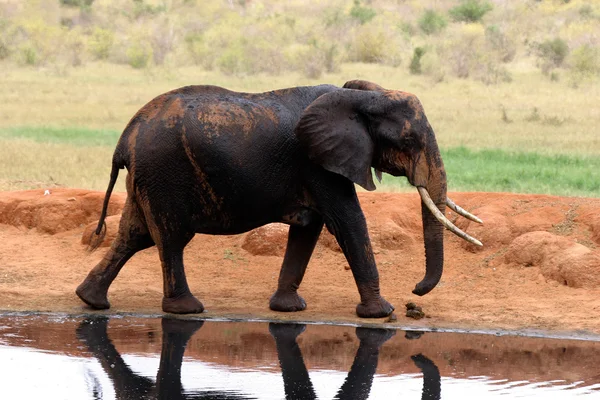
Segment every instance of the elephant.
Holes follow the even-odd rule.
[[[364,216],[359,203],[355,183],[370,192],[375,189],[371,168],[380,181],[382,172],[407,178],[421,195],[426,269],[424,277],[412,292],[421,296],[431,291],[441,279],[443,267],[443,227],[478,246],[482,243],[457,228],[444,214],[447,206],[466,218],[481,222],[478,218],[459,207],[447,196],[446,174],[434,132],[417,97],[411,93],[386,89],[369,81],[352,80],[340,87],[329,85],[296,87],[261,93],[241,93],[210,85],[185,86],[158,96],[145,105],[133,116],[120,137],[113,156],[109,182],[97,227],[92,235],[90,249],[96,249],[106,233],[105,220],[110,197],[120,169],[127,168],[126,186],[127,195],[117,236],[106,254],[75,290],[82,302],[96,309],[109,309],[108,289],[128,259],[141,250],[157,245],[163,273],[162,310],[169,314],[203,313],[204,306],[190,291],[184,271],[183,250],[196,233],[219,235],[240,234],[269,223],[281,222],[289,225],[288,240],[276,290],[269,300],[270,309],[276,311],[302,311],[307,303],[297,292],[324,224],[335,237],[347,260],[360,296],[356,311],[360,318],[378,318],[390,315],[395,308],[380,294],[379,276]]]
[[[165,317],[161,318],[162,338],[160,359],[155,381],[147,377],[136,374],[127,364],[111,340],[108,333],[109,317],[87,317],[79,325],[76,331],[76,335],[80,342],[84,344],[98,362],[113,384],[116,399],[249,399],[254,397],[236,391],[208,390],[184,390],[181,380],[182,362],[187,344],[195,333],[202,328],[205,322],[201,320],[189,320]],[[269,332],[275,341],[278,359],[282,375],[286,399],[316,399],[317,395],[314,389],[299,346],[296,339],[306,328],[306,324],[276,323],[269,323]],[[384,343],[395,335],[396,330],[357,327],[355,333],[360,342],[349,372],[334,399],[368,399],[378,364],[380,350]],[[422,399],[440,399],[441,387],[439,370],[434,363],[422,354],[411,356],[412,361],[423,373]],[[102,398],[102,388],[96,378],[90,380],[96,384],[91,389],[96,398]]]
[[[359,346],[356,352],[354,360],[347,377],[334,398],[340,400],[350,399],[355,400],[369,398],[374,377],[378,366],[380,347],[395,335],[395,330],[357,327],[355,333],[359,340]],[[296,339],[305,329],[305,324],[269,323],[269,330],[276,342],[278,357],[283,376],[286,399],[317,399],[316,395]],[[411,359],[423,374],[422,400],[439,400],[441,396],[441,378],[438,368],[432,361],[422,354],[412,355]]]
[[[98,318],[87,318],[83,320],[77,329],[76,334],[79,339],[99,362],[102,368],[113,384],[116,398],[124,400],[153,399],[207,399],[240,400],[253,399],[253,397],[222,391],[211,390],[194,393],[190,393],[184,390],[181,380],[181,370],[184,353],[189,340],[205,323],[201,320],[188,320],[169,318],[161,319],[162,333],[162,340],[160,360],[155,382],[150,378],[138,375],[127,365],[109,337],[108,332],[108,317],[102,316]],[[91,390],[95,393],[94,398],[103,398],[99,384]]]

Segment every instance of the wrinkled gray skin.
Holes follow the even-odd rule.
[[[444,213],[446,197],[446,176],[434,134],[418,99],[413,94],[388,90],[367,81],[349,81],[341,88],[329,85],[293,88],[257,94],[239,93],[213,86],[189,86],[160,95],[143,107],[132,119],[121,136],[114,155],[110,182],[94,240],[97,244],[102,237],[108,201],[120,168],[127,168],[127,199],[117,237],[108,252],[77,289],[78,296],[87,304],[98,309],[108,308],[107,290],[127,260],[138,251],[156,244],[162,265],[164,286],[163,311],[173,313],[199,313],[205,308],[191,293],[184,273],[183,250],[196,233],[213,234],[238,234],[275,221],[290,224],[288,242],[277,288],[270,301],[270,308],[279,311],[297,311],[305,309],[307,303],[296,293],[324,224],[335,236],[350,265],[360,296],[356,311],[359,317],[385,317],[395,309],[380,294],[379,277],[364,217],[356,194],[354,182],[369,190],[374,190],[371,168],[397,176],[406,176],[412,185],[426,188],[437,207]],[[412,293],[423,295],[433,289],[441,278],[443,266],[443,226],[424,205],[422,211],[426,259],[426,275]]]

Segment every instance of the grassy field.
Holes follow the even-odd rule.
[[[15,190],[39,187],[64,186],[104,190],[108,181],[112,152],[121,131],[135,112],[145,103],[162,92],[187,84],[214,84],[242,91],[261,91],[290,86],[329,83],[340,85],[351,79],[368,79],[386,87],[413,92],[420,98],[437,136],[448,173],[450,190],[505,191],[600,197],[600,108],[600,85],[593,80],[584,86],[574,87],[565,81],[552,82],[537,72],[523,68],[511,82],[488,86],[478,81],[458,80],[437,83],[427,77],[413,75],[389,66],[355,63],[343,64],[339,73],[326,74],[317,80],[307,78],[300,74],[233,76],[216,71],[205,71],[195,67],[136,69],[127,66],[93,62],[83,67],[65,70],[30,68],[5,63],[0,94],[0,190]],[[386,176],[381,189],[386,190],[406,190],[405,180]],[[124,179],[120,179],[116,190],[124,190]]]

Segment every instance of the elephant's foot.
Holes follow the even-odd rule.
[[[356,330],[356,334],[360,341],[361,345],[370,347],[375,348],[380,348],[384,343],[390,339],[396,334],[396,330],[390,329],[379,329],[359,327]]]
[[[302,297],[298,295],[296,291],[290,292],[284,292],[277,290],[271,297],[269,306],[271,310],[276,311],[286,312],[290,312],[301,311],[306,309],[306,302]]]
[[[77,296],[85,303],[91,307],[97,309],[106,309],[110,308],[110,304],[107,298],[107,290],[100,289],[95,285],[91,284],[86,280],[81,284],[77,287],[76,292]]]
[[[162,304],[162,308],[164,312],[176,314],[184,314],[201,313],[205,310],[203,304],[190,293],[189,292],[182,295],[175,297],[167,298],[169,297],[163,297]]]
[[[377,299],[366,302],[362,302],[357,305],[356,310],[357,315],[362,318],[380,318],[385,317],[389,315],[394,311],[394,307],[382,297],[380,295]]]
[[[281,342],[287,341],[293,343],[300,334],[305,331],[307,325],[303,324],[277,323],[269,323],[269,331],[270,333],[276,341]]]

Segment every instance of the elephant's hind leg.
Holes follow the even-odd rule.
[[[91,270],[86,278],[76,289],[76,293],[80,299],[90,306],[97,309],[108,309],[110,304],[107,298],[107,293],[111,284],[116,277],[123,266],[136,252],[151,247],[154,243],[149,233],[145,223],[135,202],[128,199],[123,211],[119,227],[119,231],[108,252],[98,264]]]
[[[183,260],[183,250],[185,246],[192,238],[194,234],[191,234],[184,243],[175,245],[169,241],[164,241],[158,246],[163,272],[163,288],[164,296],[162,302],[162,308],[164,312],[178,314],[201,313],[204,311],[204,306],[197,298],[193,296],[189,288],[185,274]]]
[[[305,271],[318,239],[323,226],[323,221],[320,216],[306,226],[290,226],[286,251],[279,278],[277,291],[272,296],[270,300],[270,309],[276,311],[300,311],[306,309],[306,304],[303,298],[298,295],[297,290],[303,278]]]

